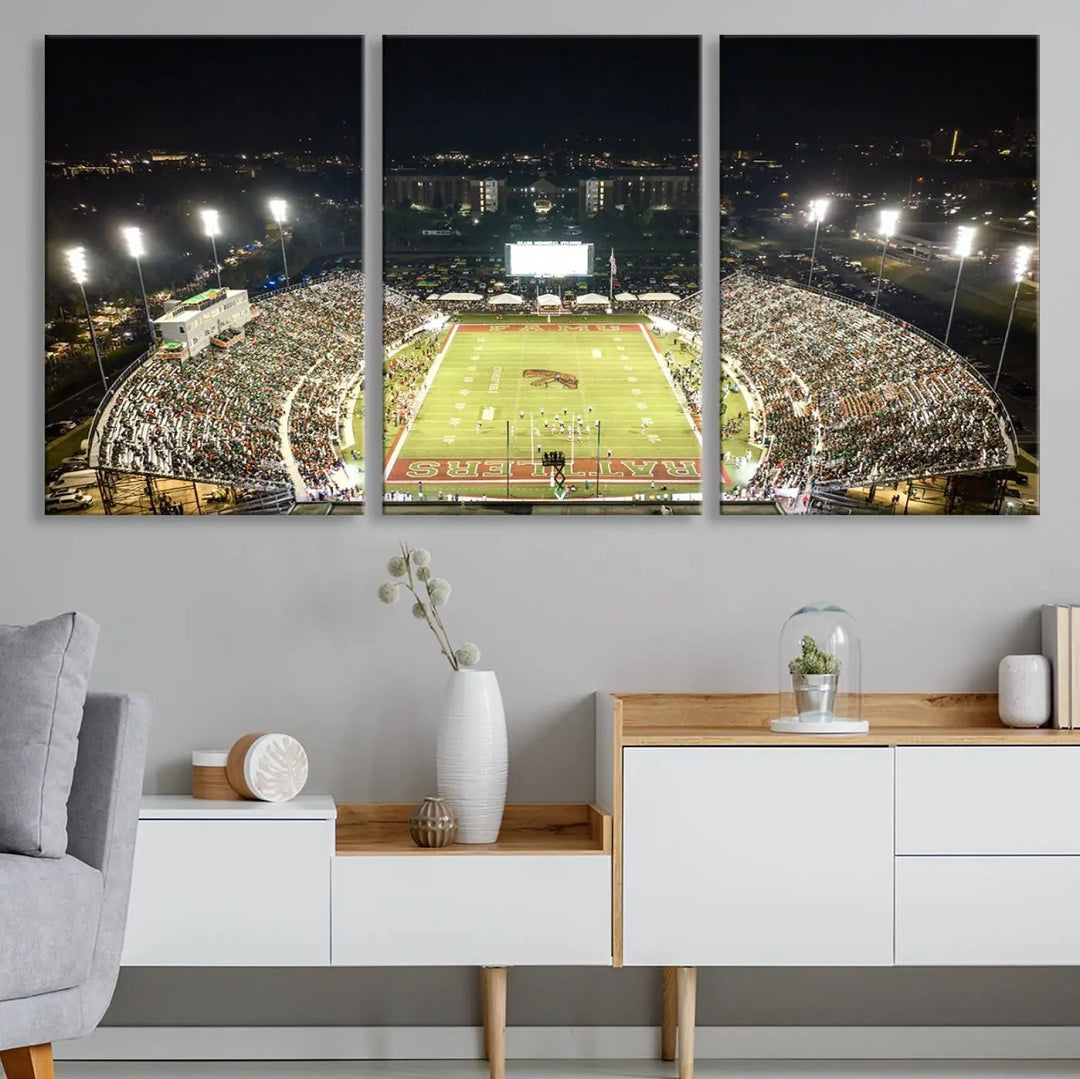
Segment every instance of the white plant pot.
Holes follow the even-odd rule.
[[[499,833],[505,802],[507,782],[507,736],[503,703],[494,671],[466,669],[452,672],[448,683],[443,711],[438,730],[436,767],[438,795],[450,805],[458,819],[457,843],[494,843]]]

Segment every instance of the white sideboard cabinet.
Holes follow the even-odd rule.
[[[863,698],[870,733],[856,736],[812,736],[772,733],[767,725],[778,709],[775,694],[598,694],[596,734],[597,800],[613,813],[613,964],[662,967],[662,1058],[679,1058],[681,1079],[689,1079],[693,1066],[697,966],[1080,965],[1080,929],[1072,915],[1080,900],[1080,730],[1012,730],[998,723],[994,694],[884,694]]]

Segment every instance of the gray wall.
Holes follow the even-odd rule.
[[[1000,655],[1037,649],[1036,606],[1078,597],[1080,372],[1075,342],[1078,147],[1075,96],[1080,17],[1069,0],[1028,3],[910,0],[900,8],[841,0],[656,4],[603,0],[587,5],[472,0],[466,7],[427,0],[397,6],[321,0],[296,5],[190,0],[179,8],[133,0],[52,0],[9,10],[0,46],[5,158],[4,346],[0,369],[0,457],[7,467],[0,521],[2,620],[23,622],[76,606],[104,624],[94,686],[146,690],[158,702],[146,790],[186,791],[191,748],[225,746],[246,729],[284,729],[301,737],[313,762],[310,788],[343,800],[410,801],[432,788],[434,723],[445,672],[432,645],[404,609],[383,609],[373,594],[399,538],[431,547],[438,570],[458,586],[448,616],[452,633],[478,641],[501,681],[509,718],[512,800],[587,800],[592,794],[591,694],[595,689],[769,691],[775,688],[776,637],[785,615],[804,601],[827,597],[856,611],[864,629],[864,684],[871,691],[993,690]],[[462,31],[486,32],[680,32],[705,34],[703,285],[714,296],[717,284],[718,33],[1042,33],[1043,357],[1042,373],[1043,517],[1035,519],[839,520],[699,519],[222,519],[45,520],[41,514],[41,38],[44,33],[368,33],[368,153],[378,149],[378,34]],[[702,1023],[1074,1023],[1080,999],[1075,972],[749,971],[704,974],[699,1014]],[[109,1023],[451,1023],[475,1021],[472,971],[152,971],[123,972]],[[655,1020],[656,978],[651,972],[533,970],[514,974],[511,1023],[646,1023]],[[367,182],[369,253],[378,264],[377,155]],[[706,466],[716,469],[716,416],[706,414]],[[375,428],[368,431],[369,459],[379,459]],[[716,324],[707,333],[708,355],[715,355]],[[718,375],[712,369],[705,397],[713,399]],[[643,75],[615,70],[616,84]]]

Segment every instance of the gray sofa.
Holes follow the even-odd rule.
[[[48,1079],[53,1075],[51,1042],[80,1037],[94,1030],[107,1009],[117,981],[124,932],[150,719],[150,703],[143,697],[98,693],[86,697],[68,809],[68,851],[62,858],[39,858],[0,853],[0,1060],[9,1079]]]

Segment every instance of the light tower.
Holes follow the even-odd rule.
[[[954,254],[958,256],[960,260],[944,341],[947,347],[951,330],[960,280],[965,259],[971,254],[976,230],[974,226],[959,226],[954,250]]]
[[[108,383],[104,372],[102,360],[89,308],[84,286],[87,276],[87,265],[85,251],[82,247],[68,249],[66,253],[73,278],[79,286],[90,331],[91,338],[104,389],[108,393]]]
[[[286,286],[289,286],[289,276],[287,262],[283,227],[287,208],[285,200],[278,198],[269,201],[269,208],[278,228],[283,260],[284,273]]]
[[[219,215],[217,209],[204,208],[200,212],[205,235],[209,237],[211,241],[214,264],[217,277],[217,283],[219,290],[222,286],[219,261],[216,250],[216,236],[220,234]]]
[[[815,266],[816,248],[820,224],[825,218],[829,204],[829,198],[819,198],[812,201],[810,205],[810,216],[815,225],[814,237],[812,249],[811,263],[808,278],[808,286],[812,285],[812,279]]]
[[[1014,255],[1014,272],[1015,288],[1006,329],[993,386],[994,390],[997,390],[1010,331],[1017,303],[1020,285],[1024,280],[1029,269],[1033,252],[1029,246],[1018,246]]]
[[[144,253],[144,249],[140,228],[134,226],[122,228],[122,234],[127,244],[129,254],[134,260],[136,264],[143,301],[146,318],[152,342],[154,337],[154,329],[149,307],[144,281],[141,269],[141,258]]]
[[[889,240],[895,232],[901,211],[892,209],[883,209],[880,216],[883,239],[883,246],[873,306],[875,310],[878,306],[880,290],[882,279],[885,259]]]

